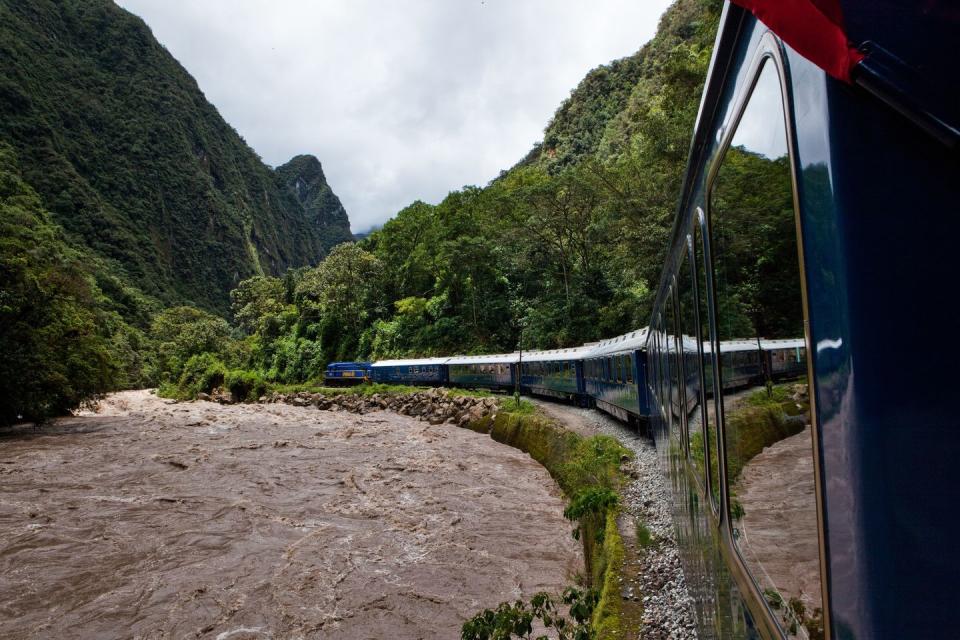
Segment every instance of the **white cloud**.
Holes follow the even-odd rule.
[[[144,18],[156,36],[197,80],[202,90],[224,117],[270,165],[277,166],[298,153],[312,153],[322,161],[329,182],[346,207],[355,232],[383,222],[416,198],[436,203],[450,191],[467,184],[484,184],[520,159],[542,135],[542,131],[559,104],[591,68],[632,53],[652,37],[667,0],[563,0],[272,0],[117,0],[121,6]]]

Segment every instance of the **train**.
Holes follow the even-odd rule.
[[[506,393],[517,391],[523,394],[567,401],[582,407],[597,408],[645,433],[651,418],[647,374],[647,328],[642,328],[616,337],[571,348],[518,351],[512,353],[400,359],[371,362],[334,362],[329,364],[324,376],[325,383],[337,386],[367,382],[397,385],[458,387]],[[805,361],[805,347],[802,339],[775,340],[760,339],[752,342],[734,341],[722,344],[725,371],[737,372],[724,382],[737,388],[764,383],[767,377],[774,381],[799,374]]]
[[[960,549],[953,541],[960,524],[960,425],[949,383],[956,361],[943,338],[960,325],[949,278],[960,225],[960,89],[954,64],[960,14],[951,3],[880,0],[725,1],[698,114],[667,254],[648,326],[617,337],[568,349],[371,363],[368,377],[377,382],[484,387],[553,397],[597,408],[635,426],[653,439],[673,501],[673,517],[681,564],[692,597],[699,638],[849,639],[950,637],[955,624],[950,597],[960,572]],[[748,229],[754,244],[739,241]]]
[[[328,364],[325,370],[323,378],[324,384],[328,386],[350,386],[363,383],[370,380],[370,362],[360,362],[351,361],[347,362],[332,362]]]
[[[956,216],[960,181],[960,90],[952,52],[960,30],[960,12],[950,3],[911,3],[888,0],[825,0],[790,2],[740,0],[725,4],[701,101],[666,260],[656,291],[646,346],[650,430],[672,495],[676,539],[701,638],[856,639],[953,637],[956,633],[949,588],[960,574],[960,552],[953,539],[960,523],[960,428],[953,394],[942,384],[951,379],[955,360],[940,338],[959,327],[956,306],[947,301],[960,216]]]

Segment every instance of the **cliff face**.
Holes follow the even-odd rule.
[[[277,168],[276,172],[283,185],[302,207],[309,222],[320,236],[323,248],[328,251],[337,244],[353,241],[348,215],[341,202],[326,180],[320,161],[312,155],[298,155],[285,164]]]
[[[20,157],[24,179],[35,188],[72,243],[92,250],[110,273],[164,304],[190,303],[223,313],[229,306],[228,292],[242,279],[259,273],[280,274],[289,267],[316,264],[348,228],[345,211],[324,181],[315,158],[319,179],[304,180],[306,200],[298,198],[219,115],[187,72],[154,37],[143,21],[106,0],[0,0],[0,140],[10,144]]]

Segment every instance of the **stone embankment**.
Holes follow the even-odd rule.
[[[401,394],[372,394],[368,396],[347,393],[332,395],[311,392],[281,393],[273,392],[259,398],[258,402],[262,404],[281,403],[301,407],[313,406],[320,410],[343,411],[358,414],[364,414],[376,411],[388,410],[425,421],[433,425],[448,423],[463,427],[486,416],[495,417],[499,405],[496,398],[459,395],[441,387],[411,393]],[[210,397],[201,397],[202,400],[211,400],[227,404],[234,403],[229,393],[215,393]]]

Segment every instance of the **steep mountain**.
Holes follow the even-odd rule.
[[[523,159],[484,188],[469,187],[453,192],[436,206],[414,202],[360,245],[376,256],[388,277],[386,288],[387,304],[369,311],[370,317],[381,317],[355,343],[368,349],[361,356],[381,357],[468,352],[491,352],[525,347],[550,348],[573,346],[647,325],[678,203],[691,137],[722,6],[721,0],[675,0],[661,18],[656,36],[634,54],[591,70],[556,111],[540,142]]]
[[[216,111],[187,72],[154,37],[142,20],[106,0],[0,0],[0,140],[11,144],[19,157],[24,181],[38,192],[44,205],[74,245],[91,251],[103,261],[96,280],[117,278],[165,305],[189,303],[223,313],[229,306],[228,292],[242,279],[258,274],[278,274],[290,267],[316,264],[342,236],[347,214],[323,180],[318,161],[305,180],[304,201],[288,188],[284,172],[274,173]]]
[[[278,177],[301,206],[313,228],[319,232],[323,248],[328,251],[337,244],[353,241],[348,215],[341,202],[327,182],[320,161],[312,155],[298,155],[285,164],[275,169]]]
[[[682,117],[688,119],[695,116],[702,76],[701,69],[709,60],[720,4],[714,0],[677,0],[663,13],[655,37],[634,54],[598,67],[590,71],[557,110],[545,129],[543,141],[534,147],[518,165],[541,164],[554,173],[588,159],[607,160],[626,151],[642,132],[650,117],[662,119],[664,110],[683,111]],[[688,86],[696,87],[695,100],[690,100]],[[675,85],[687,93],[675,96]],[[684,131],[683,138],[686,144],[689,131]]]

